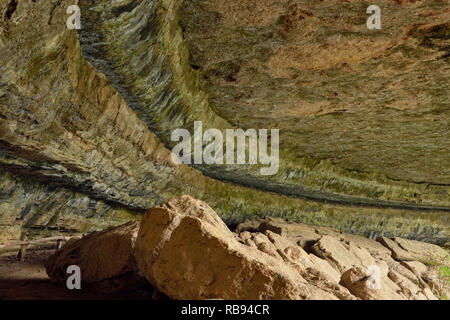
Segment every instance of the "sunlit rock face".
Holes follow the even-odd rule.
[[[381,2],[382,30],[367,30],[366,2],[360,1],[252,1],[160,0],[80,1],[82,29],[77,31],[66,28],[68,0],[58,2],[8,1],[0,3],[0,103],[0,221],[1,239],[13,239],[21,236],[63,232],[86,232],[138,218],[143,211],[173,196],[188,194],[207,202],[230,224],[257,216],[274,215],[370,236],[395,235],[441,243],[449,240],[450,184],[450,151],[448,93],[448,9],[443,1],[424,1],[412,3]],[[264,177],[259,174],[260,166],[239,166],[175,165],[170,158],[171,132],[179,127],[192,131],[194,121],[202,121],[205,128],[280,129],[280,170],[275,176]]]

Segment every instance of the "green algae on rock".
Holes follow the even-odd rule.
[[[21,233],[82,232],[105,228],[139,216],[141,212],[174,196],[189,194],[207,202],[231,225],[253,217],[279,216],[306,223],[334,227],[340,230],[374,237],[378,235],[399,236],[440,243],[449,242],[449,155],[447,89],[448,61],[442,41],[448,26],[442,22],[442,2],[434,1],[403,7],[387,1],[386,30],[370,42],[368,31],[360,29],[366,20],[358,15],[364,4],[356,1],[353,6],[329,1],[309,4],[298,1],[294,9],[284,4],[270,12],[257,11],[261,18],[234,24],[235,18],[226,15],[228,5],[239,6],[239,0],[211,8],[215,1],[78,1],[82,11],[82,28],[78,33],[65,27],[67,0],[41,3],[20,0],[12,13],[8,2],[0,3],[0,54],[4,58],[0,67],[0,170],[4,185],[0,199],[2,239],[18,238]],[[231,167],[177,166],[170,161],[170,133],[177,128],[191,129],[198,119],[211,128],[281,128],[281,170],[275,177],[261,178],[258,167],[240,166]],[[356,52],[368,47],[371,54],[360,57],[332,56],[333,48],[343,50],[357,43]],[[301,47],[304,56],[322,47],[315,61],[303,67],[295,56],[293,48]],[[403,13],[425,15],[423,26],[401,19]],[[394,21],[396,39],[408,38],[395,43],[386,40],[390,21]],[[306,25],[310,30],[310,43],[305,45],[296,33]],[[335,11],[342,16],[341,28],[332,32]],[[422,92],[416,100],[414,90]],[[281,58],[288,65],[279,65]],[[428,25],[433,18],[435,26]]]

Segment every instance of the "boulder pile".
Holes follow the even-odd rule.
[[[53,281],[65,283],[67,276],[66,270],[69,265],[78,265],[82,271],[82,282],[90,288],[110,288],[104,283],[112,284],[114,290],[130,289],[147,281],[159,292],[171,299],[326,299],[364,300],[405,299],[434,300],[446,293],[439,280],[439,266],[448,264],[450,259],[447,251],[435,245],[398,238],[381,238],[374,240],[360,236],[340,233],[330,228],[316,227],[271,218],[249,221],[238,226],[235,232],[231,231],[207,203],[182,195],[148,211],[140,222],[132,222],[68,242],[49,259],[46,266],[48,275]]]

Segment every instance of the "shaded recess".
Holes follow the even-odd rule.
[[[347,120],[337,118],[333,129],[339,136],[335,141],[326,129],[331,127],[332,120],[321,117],[315,122],[309,117],[292,118],[295,122],[312,121],[313,130],[307,130],[308,134],[318,137],[322,136],[324,141],[308,141],[302,138],[290,139],[290,133],[295,127],[291,124],[279,126],[281,114],[276,112],[262,125],[254,125],[263,113],[251,107],[251,112],[231,98],[230,87],[220,82],[220,76],[232,78],[239,68],[239,56],[233,61],[227,60],[243,51],[258,51],[252,44],[260,44],[261,38],[250,40],[232,30],[231,35],[217,26],[218,14],[202,14],[206,4],[216,8],[211,2],[199,1],[185,2],[143,1],[131,12],[116,9],[128,6],[128,1],[119,2],[115,7],[100,1],[93,4],[86,2],[84,8],[84,27],[79,33],[84,56],[98,69],[104,73],[129,104],[168,147],[174,146],[169,137],[172,131],[180,127],[192,129],[194,120],[203,120],[204,127],[226,129],[236,122],[243,128],[282,128],[282,160],[280,172],[275,176],[262,178],[256,166],[195,166],[208,176],[269,191],[321,201],[327,200],[339,203],[349,203],[406,208],[427,208],[427,203],[445,209],[449,201],[447,184],[423,181],[416,183],[386,178],[385,172],[365,171],[360,168],[346,168],[335,165],[333,157],[343,155],[347,160],[371,158],[377,163],[375,145],[379,138],[382,144],[395,143],[393,132],[399,131],[404,121],[399,122],[384,136],[378,135],[384,129],[371,126],[390,125],[391,114],[383,115],[381,119],[371,119],[367,109],[359,110],[356,118],[350,114]],[[278,102],[283,104],[291,97],[296,103],[302,103],[298,93],[292,98],[292,88],[283,89],[284,80],[275,77],[262,84],[252,78],[248,85],[252,88],[262,86],[260,93],[248,93],[249,99],[266,101],[262,104]],[[202,63],[196,60],[195,49],[202,41],[189,34],[188,30],[195,28],[205,39],[203,55],[211,51],[207,58],[221,60],[219,70],[200,71]],[[407,170],[396,155],[388,156],[391,152],[399,152],[406,157],[409,151],[385,146],[379,152],[388,157],[387,161],[397,164],[397,171]],[[436,158],[447,177],[448,153],[433,141],[427,148],[439,148]],[[321,157],[319,149],[328,147],[351,148],[356,152],[366,149],[366,155],[358,155],[331,149],[329,157]],[[219,97],[230,112],[229,121],[225,121],[217,115],[218,105],[214,104]],[[356,132],[360,143],[343,141],[342,134],[348,134],[354,138],[349,131]],[[304,143],[312,150],[319,148],[316,156],[298,150]],[[414,150],[418,136],[414,136],[412,141],[404,141],[404,136],[398,139]],[[437,124],[437,132],[442,132],[448,123],[448,117],[443,117],[443,124]],[[207,79],[210,72],[219,83],[202,81],[200,75]],[[359,130],[368,127],[371,137],[362,137]],[[343,123],[347,126],[357,126],[356,130],[341,127]],[[430,135],[437,139],[434,126]],[[207,29],[218,36],[212,36],[202,29]],[[441,141],[447,145],[449,140],[444,136]],[[273,42],[260,46],[275,47]],[[414,127],[403,124],[408,132]],[[183,37],[192,36],[191,41],[184,41]],[[431,149],[422,154],[422,162]],[[353,42],[362,35],[355,33]],[[275,28],[271,35],[281,32]],[[368,118],[368,124],[362,121],[363,117]],[[233,113],[239,121],[232,121]],[[177,23],[180,19],[182,34]],[[388,200],[404,201],[403,204]],[[116,12],[125,12],[117,17]],[[236,90],[249,89],[244,86]],[[186,15],[192,20],[186,22]],[[231,73],[224,72],[230,67]],[[367,170],[371,162],[367,161]]]
[[[389,9],[384,24],[394,21],[404,40],[386,44],[386,33],[380,33],[373,42],[366,40],[364,3],[316,2],[261,1],[271,10],[266,10],[255,1],[256,17],[238,1],[221,2],[207,1],[79,1],[82,13],[82,29],[78,32],[65,28],[67,0],[44,3],[19,1],[11,19],[7,19],[8,3],[0,4],[0,52],[5,58],[0,67],[0,155],[1,197],[0,226],[3,238],[15,238],[19,235],[64,232],[85,232],[137,218],[141,212],[174,196],[188,194],[208,202],[230,225],[249,218],[271,215],[370,236],[394,235],[441,243],[449,240],[448,135],[448,60],[445,56],[446,25],[440,25],[442,2],[430,1],[403,7],[391,1],[384,2]],[[170,159],[170,133],[179,126],[191,130],[195,120],[202,120],[205,128],[281,128],[281,169],[275,177],[260,177],[258,167],[244,166],[215,167],[174,165]],[[409,90],[422,92],[416,109],[385,106],[389,94],[397,102]],[[356,52],[351,58],[334,54],[333,46],[341,51]],[[422,13],[421,24],[400,18],[410,12],[413,20]],[[415,72],[424,76],[423,83],[407,80]],[[311,61],[304,63],[295,54],[307,55],[309,51]],[[300,30],[311,30],[306,43]],[[343,22],[337,22],[332,13],[343,16]],[[363,104],[369,91],[371,102]],[[327,106],[322,102],[331,91]],[[328,33],[337,26],[334,37]],[[388,85],[384,92],[377,86]],[[430,20],[439,27],[429,27]],[[375,85],[368,80],[377,78]]]

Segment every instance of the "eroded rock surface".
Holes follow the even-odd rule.
[[[350,236],[328,228],[321,228],[274,219],[256,220],[239,225],[236,232],[232,232],[208,204],[188,196],[182,196],[168,201],[148,211],[140,223],[136,222],[89,235],[80,240],[74,239],[68,243],[49,260],[47,270],[52,279],[63,283],[66,276],[64,272],[66,267],[71,264],[79,265],[83,271],[83,281],[95,284],[99,289],[115,284],[117,290],[140,284],[127,280],[128,286],[121,287],[121,281],[135,275],[142,274],[156,291],[172,299],[332,299],[351,300],[355,299],[374,300],[435,300],[447,294],[448,287],[438,288],[439,280],[436,276],[436,265],[450,265],[450,257],[447,251],[435,246],[433,252],[439,252],[440,256],[429,256],[434,262],[398,261],[392,257],[395,249],[371,239]],[[401,243],[406,252],[422,257],[430,252],[430,245],[405,239],[395,238],[386,240]],[[294,241],[304,233],[307,238],[313,232],[319,235],[318,239],[310,241],[306,248]]]
[[[78,31],[66,28],[67,8],[73,0],[50,1],[6,0],[0,3],[0,170],[0,241],[16,240],[22,237],[89,232],[124,223],[174,196],[188,194],[212,204],[225,222],[235,224],[256,216],[275,215],[362,235],[399,236],[443,244],[448,241],[449,225],[448,152],[443,152],[447,146],[448,110],[445,105],[448,89],[446,74],[448,58],[445,36],[448,31],[446,1],[404,3],[382,0],[383,30],[372,32],[365,27],[366,5],[365,1],[337,2],[276,1],[156,0],[80,0],[82,29]],[[280,170],[274,178],[260,177],[258,166],[176,166],[170,160],[171,130],[181,127],[191,130],[195,120],[203,122],[205,128],[281,128]]]
[[[308,274],[318,273],[322,275],[321,286],[325,283],[325,279],[340,286],[335,287],[334,294],[342,298],[336,289],[342,287],[349,291],[351,297],[373,300],[409,299],[418,300],[435,300],[442,292],[436,291],[437,283],[443,283],[439,279],[436,265],[450,265],[450,257],[449,252],[440,247],[426,243],[396,237],[392,239],[388,238],[373,239],[341,233],[336,230],[294,223],[280,219],[267,218],[249,221],[238,226],[237,231],[246,245],[251,245],[246,240],[252,238],[254,233],[261,237],[263,231],[277,248],[280,258],[287,262],[296,261],[300,274],[304,270],[308,270]],[[267,245],[261,247],[255,246],[267,254]]]
[[[134,258],[134,252],[135,244],[139,228],[139,221],[133,221],[120,226],[110,228],[100,232],[95,232],[81,238],[73,238],[66,243],[61,249],[57,250],[55,254],[49,258],[46,264],[46,270],[51,280],[57,282],[65,284],[68,277],[67,268],[72,265],[80,267],[81,272],[81,280],[83,284],[87,284],[90,289],[103,292],[123,290],[127,288],[133,288],[138,285],[143,283],[143,277],[139,275]]]
[[[260,251],[253,247],[248,247],[238,242],[233,234],[210,207],[204,203],[188,197],[172,200],[158,208],[151,209],[142,219],[135,254],[139,269],[155,287],[173,299],[332,299],[336,296],[311,285],[293,268],[268,254],[261,255]]]

